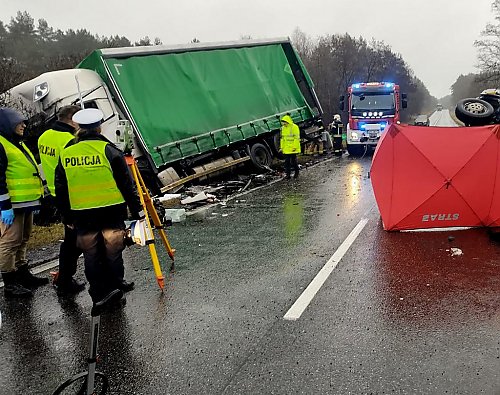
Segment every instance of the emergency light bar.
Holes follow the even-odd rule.
[[[370,125],[371,128],[375,127],[376,128],[380,128],[380,130],[382,130],[386,128],[388,124],[388,122],[382,122],[378,123],[360,123],[358,124],[360,129],[362,130],[366,130],[367,129],[367,125]]]
[[[352,85],[352,89],[354,90],[366,88],[368,87],[373,88],[373,87],[386,88],[393,89],[395,86],[395,84],[391,82],[371,82],[367,83],[356,83]]]

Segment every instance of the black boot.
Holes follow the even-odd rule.
[[[68,281],[60,277],[54,282],[54,287],[56,288],[56,292],[58,296],[65,296],[74,295],[84,290],[85,288],[85,282],[71,277]]]
[[[32,297],[33,295],[32,291],[24,287],[16,282],[17,274],[14,270],[13,272],[2,272],[2,276],[4,283],[4,293],[5,297],[18,298],[25,298]]]
[[[17,282],[26,288],[34,288],[40,286],[45,285],[49,283],[49,279],[46,277],[37,277],[32,274],[29,270],[27,264],[19,266],[16,273],[17,277]]]
[[[132,280],[132,282],[129,282],[123,279],[117,288],[124,292],[128,292],[134,289],[135,288],[135,284]]]
[[[126,303],[126,299],[124,294],[122,290],[116,289],[96,300],[93,299],[94,303],[91,311],[91,315],[94,316],[100,315],[103,313],[107,313],[115,311],[124,307]]]

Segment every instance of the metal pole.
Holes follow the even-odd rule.
[[[80,104],[81,108],[84,109],[83,101],[79,83],[77,75],[75,75],[75,79],[77,84],[77,89],[79,94]]]
[[[87,385],[87,389],[86,394],[90,395],[94,394],[95,379],[95,375],[97,359],[97,352],[99,332],[100,316],[91,316],[91,318],[90,348],[89,353],[88,366]]]

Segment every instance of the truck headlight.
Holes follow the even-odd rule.
[[[358,140],[359,138],[359,136],[357,132],[351,132],[351,139],[354,140]]]

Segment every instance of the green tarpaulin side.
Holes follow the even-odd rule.
[[[98,73],[105,83],[109,83],[109,81],[102,58],[102,54],[100,50],[96,50],[85,58],[81,63],[77,65],[77,68],[81,68],[88,69],[92,70]]]
[[[165,54],[104,59],[105,64],[114,79],[139,131],[143,141],[157,166],[216,148],[279,128],[279,115],[289,111],[296,122],[312,118],[311,111],[302,95],[291,71],[281,45],[272,44],[264,46]],[[107,78],[100,51],[95,51],[78,66],[97,71],[106,82]]]
[[[314,84],[307,70],[304,65],[302,60],[297,52],[293,46],[292,47],[293,51],[305,76],[306,80],[308,84],[311,88],[314,88]]]

